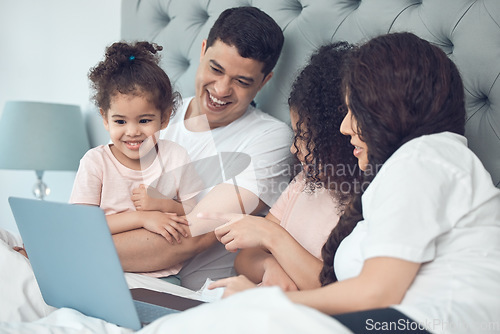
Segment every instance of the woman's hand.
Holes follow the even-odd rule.
[[[222,298],[224,298],[239,292],[253,288],[258,286],[252,282],[246,277],[242,275],[238,275],[240,276],[231,277],[219,280],[212,283],[208,286],[209,290],[221,287],[226,287]]]
[[[279,233],[283,230],[281,226],[264,218],[255,216],[239,214],[200,213],[198,216],[200,218],[220,221],[223,225],[216,228],[214,232],[218,240],[225,245],[226,249],[231,252],[235,252],[239,249],[243,249],[255,247],[260,247],[266,249],[270,241]]]
[[[189,235],[188,221],[185,218],[172,213],[165,213],[157,211],[149,211],[147,212],[143,212],[143,227],[148,230],[154,233],[162,235],[166,240],[173,244],[175,239],[176,243],[181,243],[181,237],[188,237]]]

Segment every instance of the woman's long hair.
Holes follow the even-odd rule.
[[[458,69],[442,50],[411,33],[395,33],[377,37],[353,51],[346,65],[342,83],[343,95],[348,97],[349,109],[357,123],[356,132],[366,144],[369,162],[366,171],[364,188],[376,175],[379,169],[392,154],[405,143],[420,136],[448,131],[462,135],[465,131],[465,117],[464,89]],[[324,266],[319,278],[323,286],[337,280],[332,267],[335,254],[342,239],[351,233],[358,221],[363,220],[361,202],[362,189],[352,201],[341,218],[337,227],[333,230],[322,251]]]

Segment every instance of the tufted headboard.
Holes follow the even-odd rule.
[[[343,40],[353,43],[359,43],[378,35],[390,32],[409,31],[441,47],[457,65],[462,75],[465,87],[468,118],[466,125],[466,133],[470,147],[480,158],[491,174],[495,185],[500,186],[500,0],[288,0],[122,0],[122,24],[121,33],[124,40],[148,40],[164,46],[162,65],[183,96],[194,96],[194,79],[199,59],[202,40],[208,36],[209,30],[220,13],[226,8],[247,5],[258,7],[274,18],[284,31],[285,41],[283,51],[274,73],[274,77],[257,96],[256,101],[261,109],[284,121],[289,121],[287,101],[290,86],[298,72],[313,51],[323,44],[334,41]]]

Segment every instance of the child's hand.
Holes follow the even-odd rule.
[[[283,228],[279,224],[273,223],[265,218],[249,215],[226,213],[200,213],[196,216],[199,218],[219,221],[221,225],[214,230],[216,236],[219,241],[225,245],[226,249],[231,252],[235,252],[241,249],[260,247],[267,249],[270,243],[271,237],[283,232]],[[277,237],[273,239],[279,240]]]
[[[154,188],[151,187],[147,188],[143,183],[137,188],[133,189],[131,198],[137,211],[156,211],[154,210],[162,211],[162,200],[165,199],[163,195]]]
[[[146,229],[154,233],[162,235],[166,240],[172,244],[174,243],[174,238],[177,243],[181,243],[181,237],[188,237],[189,233],[188,222],[185,217],[180,217],[175,214],[171,213],[165,213],[157,211],[148,212],[144,217],[143,226]]]

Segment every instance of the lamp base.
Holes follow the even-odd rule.
[[[36,198],[40,200],[42,200],[47,196],[50,194],[50,188],[42,181],[43,171],[36,171],[38,181],[37,181],[33,187],[33,193]]]

